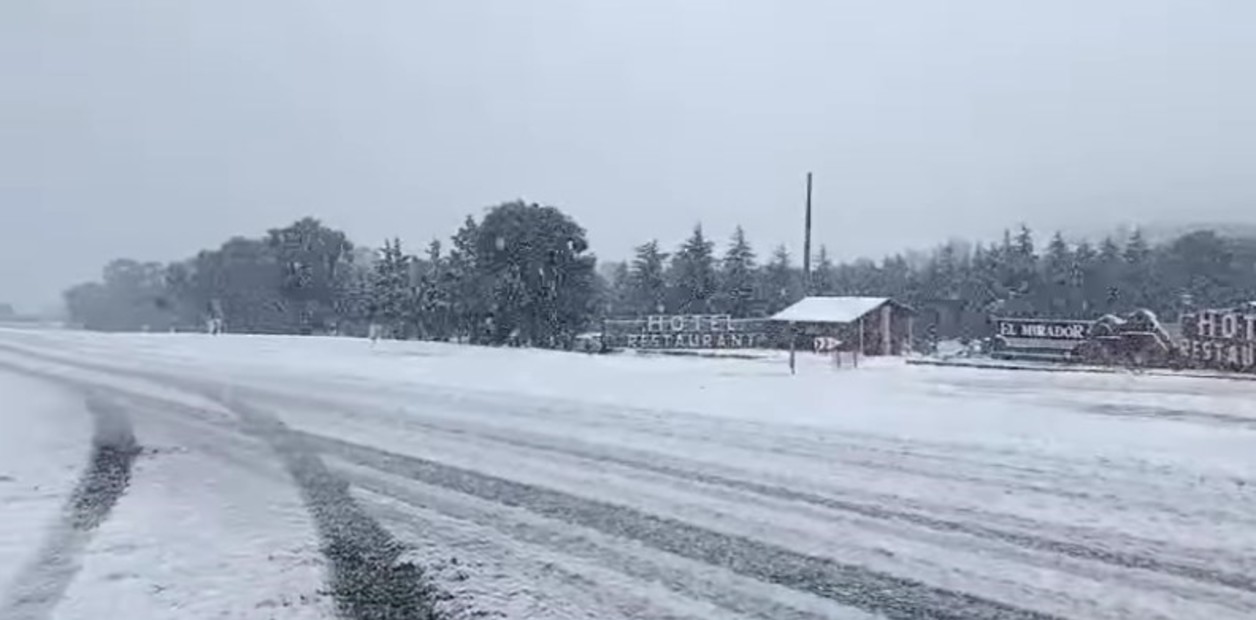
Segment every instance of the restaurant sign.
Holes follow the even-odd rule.
[[[996,318],[995,322],[998,335],[1007,338],[1046,340],[1061,340],[1080,341],[1086,339],[1091,322],[1082,320],[1051,320],[1007,318]]]
[[[1249,372],[1256,372],[1256,309],[1250,308],[1212,309],[1184,315],[1181,322],[1183,339],[1182,352],[1185,357],[1201,366]]]
[[[767,345],[766,321],[759,319],[734,319],[728,315],[653,315],[640,319],[606,321],[606,333],[612,345],[635,349],[736,349],[761,348]]]

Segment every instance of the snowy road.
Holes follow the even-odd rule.
[[[1170,377],[1011,372],[881,365],[837,371],[812,360],[793,378],[775,362],[567,354],[339,339],[0,331],[0,616],[7,618],[289,618],[372,617],[360,589],[390,598],[391,613],[418,614],[429,584],[454,617],[563,618],[1180,618],[1234,619],[1256,617],[1256,383]],[[102,445],[134,459],[125,475],[93,473]],[[89,502],[94,521],[74,517],[85,488],[113,499]]]

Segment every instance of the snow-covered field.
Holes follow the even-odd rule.
[[[886,360],[840,371],[806,355],[795,377],[780,359],[603,356],[341,339],[178,335],[112,335],[0,330],[0,618],[333,618],[359,555],[393,567],[375,581],[419,580],[404,562],[426,568],[454,617],[563,618],[1200,618],[1256,618],[1256,383],[1199,378],[1001,371],[908,366]],[[96,457],[121,453],[130,469]],[[402,557],[388,556],[391,540],[406,545]]]

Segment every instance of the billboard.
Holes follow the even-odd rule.
[[[607,320],[604,335],[611,346],[635,349],[739,349],[762,348],[768,346],[767,321],[762,319],[734,319],[728,315],[652,315],[641,319]]]
[[[1182,354],[1195,365],[1212,368],[1256,372],[1256,308],[1249,307],[1204,310],[1183,316],[1181,321],[1182,337]]]

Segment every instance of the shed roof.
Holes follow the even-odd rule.
[[[827,323],[850,323],[887,303],[893,303],[898,307],[908,308],[886,297],[840,297],[814,296],[807,297],[792,305],[771,317],[771,321]]]

